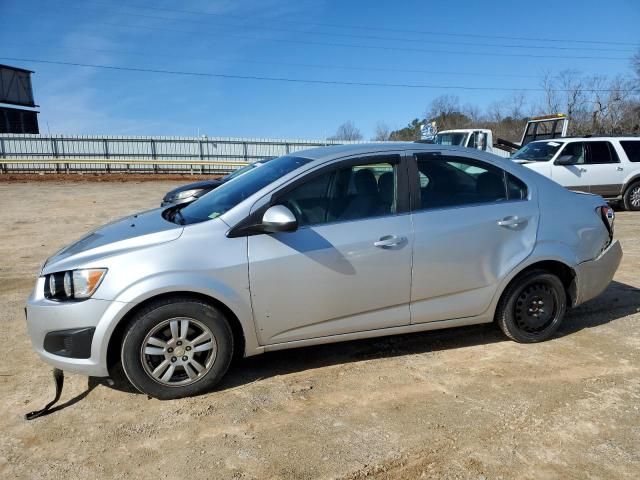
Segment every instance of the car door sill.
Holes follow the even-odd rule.
[[[285,342],[267,345],[263,346],[263,351],[265,352],[316,345],[370,338],[403,334],[424,331],[456,327],[493,322],[493,316],[478,316],[461,318],[415,324],[349,333]]]

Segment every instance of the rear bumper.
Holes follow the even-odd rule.
[[[584,262],[578,265],[576,269],[577,295],[575,306],[594,298],[604,291],[611,281],[620,263],[623,254],[621,244],[616,240],[608,247],[596,259]]]

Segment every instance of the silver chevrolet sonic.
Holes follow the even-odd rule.
[[[139,213],[101,227],[46,260],[26,308],[28,327],[34,348],[44,360],[60,369],[105,377],[119,360],[129,381],[141,392],[165,400],[206,392],[222,379],[235,354],[250,356],[269,351],[378,336],[495,322],[509,338],[526,344],[551,338],[568,309],[600,294],[611,281],[623,253],[614,237],[614,213],[599,196],[569,191],[523,166],[490,154],[469,149],[414,143],[390,143],[324,147],[278,158],[223,185],[193,203]]]

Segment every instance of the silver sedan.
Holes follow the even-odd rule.
[[[192,204],[144,212],[101,227],[48,259],[26,306],[28,327],[34,348],[45,361],[61,369],[97,376],[108,376],[114,363],[121,362],[128,379],[139,390],[162,400],[192,395],[211,389],[224,376],[235,353],[249,357],[269,351],[348,340],[494,322],[509,338],[522,343],[544,341],[554,335],[567,310],[600,294],[610,282],[622,257],[621,247],[614,237],[614,214],[601,197],[569,191],[522,166],[490,154],[462,148],[412,143],[389,143],[318,148],[278,158],[214,190]]]

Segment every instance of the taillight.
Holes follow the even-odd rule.
[[[614,229],[615,213],[613,209],[608,205],[604,205],[597,208],[596,210],[600,215],[603,222],[609,233],[611,239],[613,239]]]

